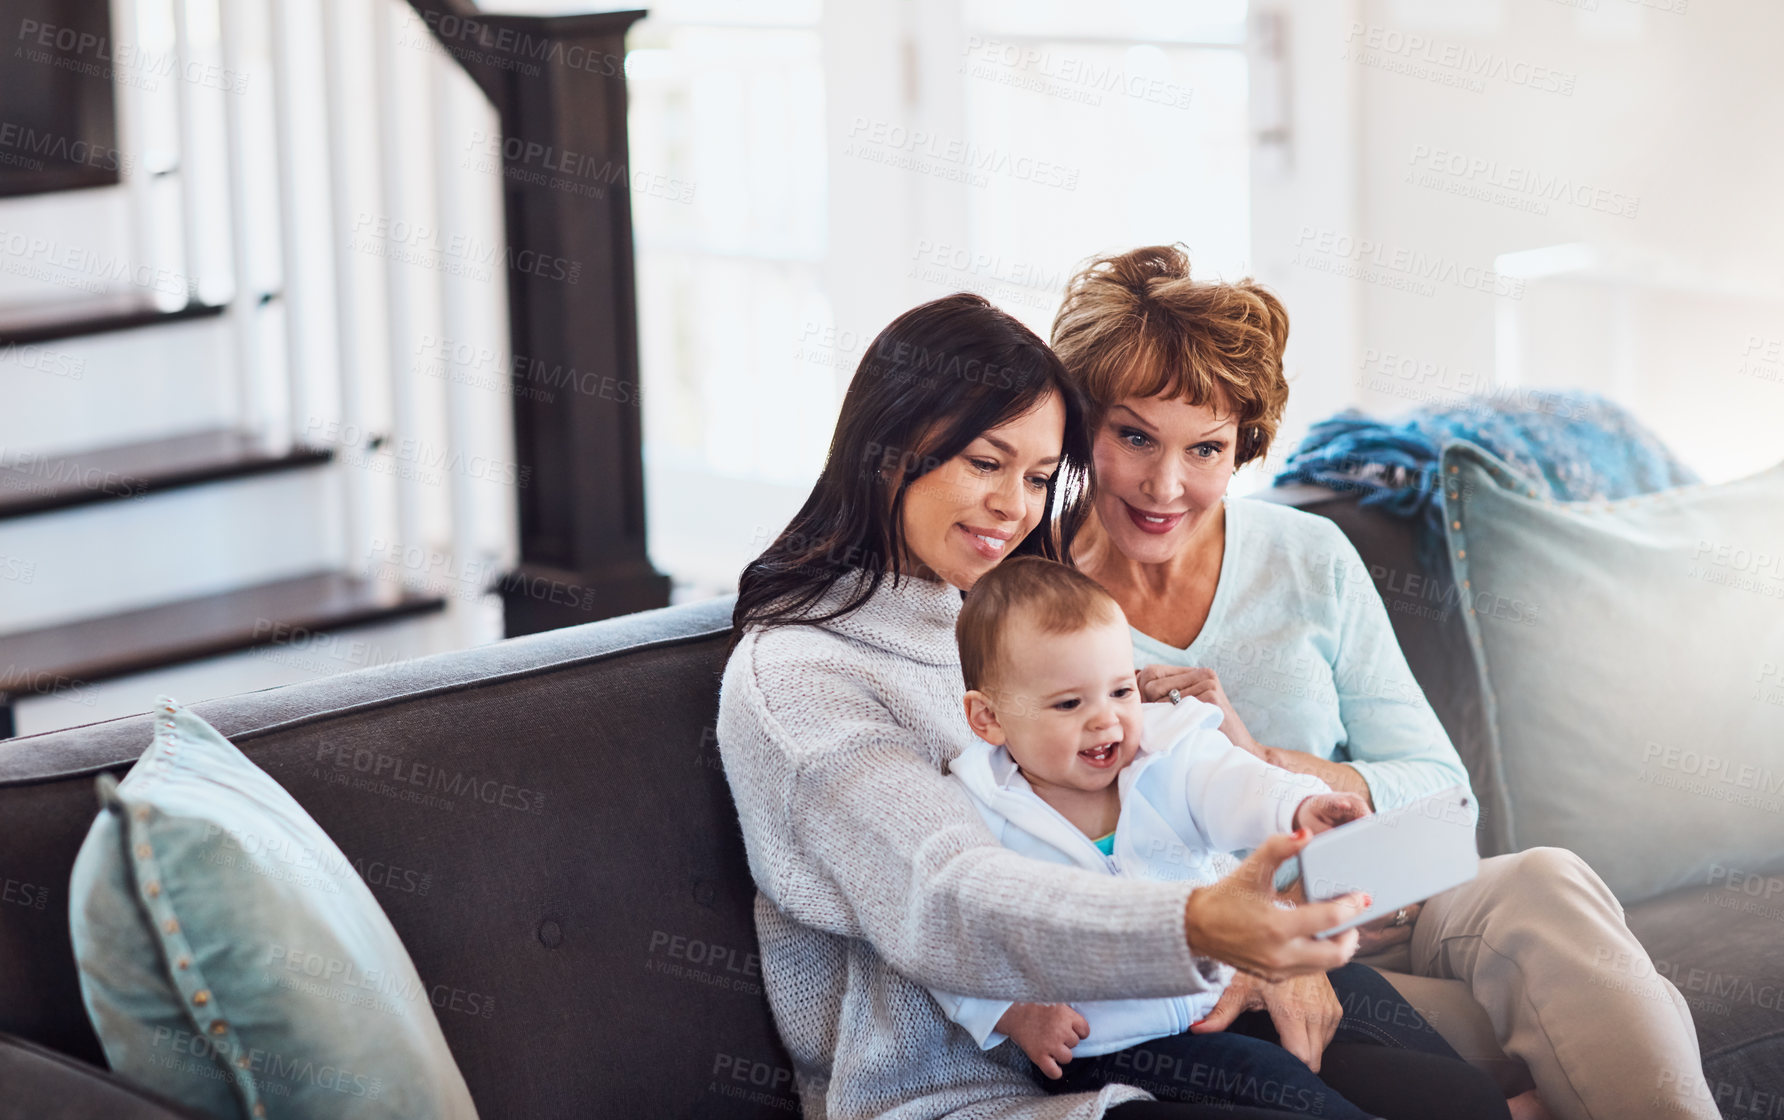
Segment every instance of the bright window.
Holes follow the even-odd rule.
[[[1244,0],[1170,0],[1095,6],[959,0],[940,29],[930,10],[920,28],[900,6],[825,13],[816,1],[750,6],[746,23],[730,5],[683,3],[654,8],[627,41],[650,555],[681,584],[681,598],[726,591],[799,506],[821,469],[843,390],[866,343],[898,311],[956,290],[978,290],[1045,336],[1065,280],[1082,260],[1100,252],[1182,240],[1205,275],[1240,275],[1249,259],[1247,88]]]

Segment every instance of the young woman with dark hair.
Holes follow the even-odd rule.
[[[914,558],[906,548],[904,514],[914,485],[919,502],[939,486],[968,495],[987,460],[963,455],[975,442],[1006,456],[985,435],[1054,400],[1064,414],[1064,436],[1029,484],[1042,509],[1059,511],[1050,530],[981,546],[969,534],[919,550],[926,556],[952,557],[955,571],[914,573],[929,579],[963,576],[986,551],[1060,559],[1088,514],[1085,483],[1089,453],[1082,404],[1056,357],[1029,329],[976,296],[963,293],[929,302],[900,316],[874,339],[849,385],[823,470],[807,501],[770,546],[742,573],[733,621],[732,649],[749,625],[816,624],[847,614],[872,597],[885,577],[908,574]],[[827,614],[811,615],[807,608],[850,571],[865,571],[869,577]]]

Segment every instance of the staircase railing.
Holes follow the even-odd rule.
[[[669,579],[653,569],[646,554],[633,240],[627,141],[624,34],[644,11],[539,17],[483,14],[465,0],[409,0],[436,40],[481,88],[499,115],[508,257],[509,329],[514,354],[549,370],[577,391],[547,396],[515,394],[513,405],[517,461],[533,468],[519,505],[520,563],[501,580],[508,634],[524,633],[667,604]]]
[[[413,480],[345,474],[341,508],[347,557],[362,563],[389,539],[443,553],[459,566],[495,569],[509,635],[664,605],[669,579],[652,568],[645,551],[642,437],[625,91],[625,31],[643,11],[553,16],[489,15],[464,0],[410,0],[408,7],[444,56],[469,77],[494,112],[501,163],[500,254],[484,254],[491,280],[479,292],[451,269],[450,247],[408,245],[373,219],[368,230],[384,240],[381,283],[365,269],[369,178],[379,218],[484,245],[479,181],[455,157],[482,125],[455,105],[451,76],[438,56],[427,60],[424,99],[403,83],[416,28],[395,0],[365,6],[350,0],[264,0],[263,37],[271,73],[270,110],[278,199],[276,265],[253,227],[257,186],[250,98],[177,81],[183,230],[179,252],[195,298],[207,275],[214,233],[228,220],[226,263],[236,291],[228,312],[240,376],[243,425],[276,443],[314,441],[322,429],[365,441],[353,450],[370,454],[423,429],[425,413],[444,413],[445,455],[472,442],[481,405],[450,377],[439,383],[440,402],[412,372],[417,338],[493,317],[487,342],[517,383],[516,365],[539,371],[562,391],[509,393],[515,487],[510,544],[493,548],[476,523],[490,511],[459,472],[446,471],[450,528],[444,542],[422,512],[427,500]],[[201,93],[223,102],[226,216],[198,210]],[[218,57],[224,73],[253,77],[254,4],[232,0],[219,5]],[[185,0],[175,0],[175,54],[181,71],[197,60]],[[419,174],[402,154],[409,134],[423,135],[433,152]],[[370,61],[371,97],[360,97],[354,58]],[[433,271],[399,260],[413,247],[432,255]],[[368,131],[376,167],[360,166]],[[281,279],[258,292],[252,279],[264,273]],[[321,177],[327,182],[321,207],[309,199]],[[326,253],[315,252],[317,225],[326,229]]]

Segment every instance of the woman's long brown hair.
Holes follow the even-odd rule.
[[[867,602],[887,577],[902,579],[904,495],[913,482],[957,456],[978,436],[1027,413],[1057,393],[1067,413],[1061,461],[1049,483],[1043,521],[1009,553],[1064,560],[1089,512],[1090,449],[1083,402],[1056,356],[1030,329],[977,294],[959,293],[920,305],[899,316],[874,339],[849,384],[823,470],[806,502],[772,544],[741,572],[730,647],[734,648],[747,626],[814,624],[844,616]],[[871,577],[843,603],[823,615],[807,613],[838,579],[859,568]]]

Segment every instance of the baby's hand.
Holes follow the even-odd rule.
[[[1062,1065],[1071,1061],[1073,1048],[1090,1033],[1085,1018],[1069,1005],[1016,1003],[1007,1010],[997,1023],[997,1030],[1014,1040],[1035,1065],[1050,1079],[1058,1079],[1063,1075]]]
[[[1352,793],[1328,793],[1306,797],[1297,808],[1294,819],[1295,828],[1304,828],[1316,834],[1370,814],[1367,802],[1359,795]]]

